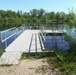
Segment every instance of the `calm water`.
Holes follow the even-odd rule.
[[[68,50],[70,48],[68,42],[64,40],[64,36],[46,36],[45,49],[53,49],[64,50]]]
[[[66,40],[65,42],[64,36],[53,36],[49,35],[51,36],[46,36],[45,48],[48,49],[54,49],[65,50],[69,50],[70,48],[69,44]],[[73,40],[72,38],[72,43],[76,44],[76,28],[73,28],[68,30],[64,28],[64,30],[63,31],[67,33],[67,34],[72,36]],[[70,40],[70,42],[71,42],[71,41]]]

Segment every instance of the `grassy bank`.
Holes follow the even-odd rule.
[[[50,57],[51,55],[55,55],[54,54],[53,52],[40,52],[36,53],[27,54],[29,53],[23,53],[21,57],[21,60],[34,58],[39,58]]]
[[[0,58],[3,53],[3,50],[1,48],[0,51]]]
[[[55,55],[48,57],[48,61],[50,65],[51,62],[55,68],[59,68],[59,69],[62,73],[64,75],[76,75],[76,56],[74,54],[70,53],[59,53],[57,52],[59,56],[62,60],[61,61],[59,60],[58,59]]]

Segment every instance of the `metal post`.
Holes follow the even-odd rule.
[[[46,42],[46,31],[44,34],[44,46]]]
[[[1,41],[1,31],[0,33],[0,43]]]
[[[31,47],[33,39],[33,33],[31,39],[29,49],[28,53],[30,53],[31,49]]]
[[[37,35],[35,33],[35,48],[37,54]]]
[[[17,31],[17,27],[15,30],[15,38],[16,40],[16,36],[17,34],[16,35]]]
[[[7,47],[7,43],[6,36],[6,32],[4,32],[5,40],[5,47]]]
[[[40,42],[41,48],[43,51],[43,46],[42,45],[40,33],[38,33],[39,40]]]

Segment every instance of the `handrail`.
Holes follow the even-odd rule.
[[[2,38],[1,36],[2,43],[3,42],[7,40],[16,34],[15,32],[14,34],[13,34],[6,38],[6,33],[5,35],[5,39],[3,41]]]
[[[37,53],[37,35],[35,33],[35,49]]]
[[[29,49],[28,53],[30,53],[31,46],[33,37],[33,33],[31,39]]]
[[[22,31],[17,32],[17,29],[19,29],[15,27],[10,29],[9,29],[1,32],[1,41],[3,42],[7,40],[13,36],[20,33]],[[6,37],[6,32],[12,29],[15,29],[15,33],[11,34],[10,36]],[[5,38],[3,40],[2,37],[2,33],[4,33]]]
[[[23,31],[22,26],[17,28],[15,27],[14,27],[10,29],[3,31],[0,32],[0,40],[3,42],[5,42],[5,47],[7,47],[7,40],[12,37],[12,36],[17,35]],[[14,33],[10,34],[7,38],[6,35],[7,31],[11,31],[14,30]],[[4,40],[2,37],[2,33],[4,33]],[[20,31],[17,32],[17,31],[20,27],[21,28]]]
[[[43,39],[43,43],[45,39],[42,31],[41,30],[41,35]]]
[[[39,32],[38,34],[41,46],[41,49],[44,50],[44,42],[43,44],[42,39]]]
[[[16,27],[13,27],[13,28],[3,31],[1,31],[1,41],[3,42],[7,40],[8,39],[13,36],[13,34],[9,36],[6,38],[6,32],[10,30],[13,30],[14,29],[15,31]],[[2,38],[2,33],[4,33],[4,41]],[[14,34],[15,34],[15,33],[14,32]]]

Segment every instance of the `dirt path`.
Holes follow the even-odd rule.
[[[0,66],[0,75],[60,75],[60,73],[58,69],[54,69],[54,68],[49,66],[49,64],[45,61],[47,61],[45,57],[44,59],[28,59],[20,61],[21,62],[17,65],[11,66]]]

